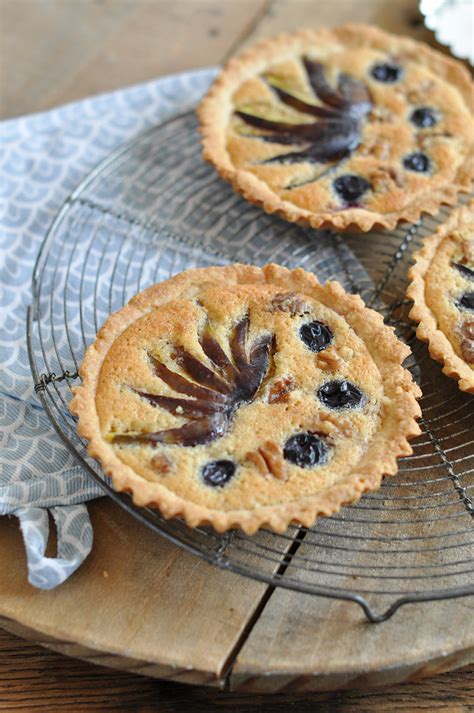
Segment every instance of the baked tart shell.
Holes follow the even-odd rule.
[[[135,296],[128,304],[108,318],[94,342],[87,350],[80,371],[83,384],[75,388],[71,409],[78,417],[78,433],[89,441],[87,453],[101,463],[104,473],[111,478],[116,491],[131,493],[135,505],[157,507],[165,518],[182,517],[188,526],[211,525],[220,533],[236,527],[251,535],[263,527],[282,533],[293,523],[310,527],[319,516],[329,516],[339,511],[343,505],[357,502],[363,493],[378,489],[383,477],[397,473],[397,457],[410,455],[412,450],[407,440],[421,433],[416,420],[421,414],[417,399],[421,393],[410,374],[401,364],[411,351],[397,339],[392,329],[384,325],[381,315],[365,307],[360,297],[347,294],[336,281],[321,285],[315,276],[301,269],[290,270],[276,265],[268,265],[262,268],[236,264],[229,266],[188,270]],[[288,295],[315,301],[347,326],[365,346],[360,361],[361,372],[366,371],[363,359],[367,359],[367,368],[372,370],[380,396],[376,420],[377,426],[346,474],[328,487],[321,485],[317,491],[299,496],[297,489],[290,500],[260,505],[222,509],[204,505],[173,491],[159,482],[150,482],[120,458],[114,445],[107,439],[101,419],[105,410],[101,406],[101,384],[106,378],[115,347],[142,319],[165,319],[167,306],[183,295],[198,295],[210,285],[225,283],[232,298],[242,288],[251,298],[264,290],[277,293],[276,309],[287,309]],[[328,349],[321,368],[332,370],[331,358],[338,364],[339,356]],[[258,474],[258,461],[246,465],[248,478],[265,477]],[[275,488],[286,488],[279,479],[278,469],[273,469]],[[280,413],[287,419],[289,407],[280,403]],[[271,463],[272,451],[268,449],[263,454]],[[270,391],[268,403],[274,399],[274,391]],[[308,359],[316,359],[320,356],[309,353]],[[278,312],[278,319],[290,319]],[[278,399],[286,388],[280,387]],[[191,308],[201,308],[195,301]],[[268,480],[260,480],[268,487]],[[276,430],[279,416],[274,422]],[[180,478],[177,471],[173,477]],[[264,408],[277,408],[273,405]]]
[[[452,212],[446,222],[442,224],[434,234],[424,239],[422,247],[413,256],[415,261],[408,274],[410,281],[407,291],[407,297],[414,302],[409,314],[410,318],[419,324],[416,331],[418,339],[427,343],[430,355],[435,360],[443,364],[443,374],[458,381],[459,390],[469,393],[474,393],[474,362],[471,367],[455,349],[451,341],[441,329],[436,314],[427,302],[426,289],[426,279],[433,261],[443,240],[459,229],[469,216],[474,223],[474,200],[467,205],[460,207]],[[472,241],[474,246],[474,235]],[[474,314],[472,320],[474,325]]]
[[[349,24],[331,29],[306,29],[259,42],[228,62],[217,77],[198,109],[204,158],[214,166],[222,178],[230,182],[235,190],[270,214],[276,214],[289,221],[318,228],[334,228],[341,231],[364,232],[374,229],[394,229],[399,222],[414,222],[424,213],[435,215],[442,204],[456,205],[458,193],[469,191],[474,174],[474,138],[471,138],[470,150],[463,150],[463,158],[450,180],[435,180],[414,193],[408,188],[402,199],[396,191],[384,198],[384,211],[347,207],[340,210],[306,209],[304,197],[299,204],[286,199],[253,171],[236,166],[228,150],[228,131],[235,107],[233,98],[243,84],[262,74],[271,66],[304,54],[311,47],[336,45],[350,48],[382,51],[416,62],[417,66],[427,68],[435,75],[457,90],[472,121],[474,112],[474,91],[469,73],[462,63],[446,56],[413,39],[392,35],[372,26],[360,24]],[[440,149],[441,160],[448,166],[449,161]],[[464,128],[465,136],[470,133]]]

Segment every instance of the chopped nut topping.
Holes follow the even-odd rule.
[[[245,455],[245,460],[252,462],[256,466],[260,473],[265,475],[269,474],[280,480],[285,479],[286,475],[286,465],[283,457],[283,453],[281,447],[273,441],[267,440],[260,448],[255,451],[250,452]]]
[[[395,167],[381,167],[371,173],[370,178],[371,181],[376,190],[389,190],[393,188],[393,182],[398,187],[403,187],[405,180],[403,172]]]
[[[337,426],[325,417],[325,414],[320,414],[319,419],[311,423],[311,431],[312,431],[326,435],[330,435],[337,431]]]
[[[461,333],[465,338],[470,339],[474,339],[474,320],[465,320],[461,328]]]
[[[275,382],[270,388],[268,398],[268,403],[279,403],[288,401],[289,396],[290,392],[294,389],[294,381],[292,377],[285,377]]]
[[[474,240],[463,239],[461,244],[464,260],[463,258],[462,262],[470,263],[474,264]]]
[[[426,100],[426,94],[434,87],[435,83],[433,80],[425,80],[419,83],[418,88],[408,91],[406,95],[408,100],[412,103],[415,104],[422,102]]]
[[[463,359],[470,364],[474,364],[474,320],[466,320],[461,325],[458,331],[461,339],[461,351]]]
[[[341,415],[329,413],[320,413],[319,416],[323,422],[327,422],[329,424],[333,427],[330,431],[334,431],[336,429],[346,437],[350,437],[354,435],[354,425],[350,419],[341,416]]]
[[[344,359],[341,358],[334,348],[329,348],[325,350],[318,353],[317,358],[317,367],[323,370],[336,370],[340,368],[344,363]]]
[[[251,451],[246,454],[244,460],[251,463],[256,466],[257,470],[263,475],[267,474],[268,470],[266,462],[258,449],[255,451]]]
[[[391,153],[391,144],[387,141],[381,141],[379,139],[366,142],[359,147],[359,153],[362,155],[370,155],[376,158],[381,161],[386,161],[390,159]]]
[[[275,442],[267,440],[259,450],[267,464],[270,473],[279,479],[283,479],[286,474],[286,470],[282,450]]]
[[[273,312],[278,311],[289,312],[292,316],[304,312],[306,305],[303,299],[297,293],[282,293],[274,296],[270,303],[270,311]]]
[[[349,361],[354,356],[354,352],[351,348],[346,346],[342,346],[339,351],[340,355],[345,361]]]
[[[173,468],[172,464],[168,457],[163,454],[156,454],[151,460],[151,464],[159,473],[165,474],[171,472]]]

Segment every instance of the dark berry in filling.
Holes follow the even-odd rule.
[[[474,310],[474,292],[466,292],[460,299],[458,303],[459,307],[462,309],[470,310]]]
[[[371,188],[371,184],[365,179],[360,176],[348,174],[339,177],[333,182],[334,189],[339,196],[347,203],[353,203],[359,199],[363,194]]]
[[[314,322],[307,323],[301,326],[300,331],[300,337],[305,344],[311,351],[316,352],[324,350],[331,342],[333,337],[332,333],[328,327],[319,321],[312,321]]]
[[[404,157],[403,164],[406,169],[417,172],[427,172],[430,166],[430,162],[427,156],[421,152],[417,152]]]
[[[463,276],[468,278],[469,279],[474,279],[474,270],[468,266],[460,263],[451,262],[452,266],[456,268]]]
[[[306,468],[310,468],[326,462],[329,451],[329,447],[322,437],[309,432],[303,432],[290,437],[287,441],[284,447],[284,456],[286,460],[300,467]]]
[[[402,69],[399,66],[387,63],[383,63],[373,66],[371,73],[372,77],[378,81],[386,83],[394,83],[400,78]]]
[[[429,107],[421,107],[414,110],[411,115],[410,119],[417,127],[424,128],[428,128],[434,126],[438,121],[437,115],[435,110]]]
[[[335,409],[348,408],[353,408],[360,405],[363,400],[363,394],[355,385],[350,382],[343,380],[336,380],[324,384],[318,391],[318,397],[326,407]]]
[[[202,477],[206,485],[214,487],[222,487],[234,476],[236,469],[235,464],[229,460],[218,460],[207,463],[202,470]]]

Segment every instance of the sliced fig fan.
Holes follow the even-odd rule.
[[[135,390],[136,394],[155,407],[162,408],[175,415],[184,417],[188,420],[184,425],[171,429],[135,435],[118,435],[113,438],[115,444],[132,444],[140,442],[150,444],[162,443],[192,446],[203,444],[221,437],[227,430],[238,405],[252,401],[261,384],[269,366],[271,348],[273,344],[273,335],[266,335],[255,340],[247,353],[249,318],[248,314],[233,327],[229,342],[232,361],[213,335],[208,322],[199,339],[200,345],[214,367],[210,369],[182,347],[175,347],[174,358],[176,363],[187,376],[183,376],[171,370],[153,355],[149,354],[150,366],[158,377],[174,390],[189,398],[177,398]]]
[[[364,83],[344,73],[340,74],[337,90],[333,90],[325,80],[323,64],[304,58],[303,63],[309,83],[316,95],[324,106],[309,103],[278,87],[270,85],[283,103],[299,111],[316,117],[316,122],[299,124],[275,121],[243,111],[237,110],[236,114],[247,123],[254,127],[273,132],[255,137],[265,141],[291,145],[306,145],[300,150],[272,157],[264,163],[280,162],[295,163],[303,161],[318,162],[328,162],[343,159],[360,145],[360,124],[372,107],[368,90]]]

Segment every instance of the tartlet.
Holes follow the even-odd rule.
[[[443,373],[458,380],[458,386],[463,391],[474,393],[474,200],[467,205],[457,208],[435,233],[424,240],[422,248],[414,254],[415,263],[409,270],[410,283],[406,295],[415,302],[409,314],[410,318],[419,323],[416,334],[418,338],[428,343],[430,356],[443,364]]]
[[[264,41],[243,52],[224,67],[199,107],[204,156],[246,199],[293,222],[307,223],[314,227],[367,231],[375,227],[392,228],[400,221],[415,221],[422,212],[434,214],[442,203],[455,204],[458,192],[469,189],[473,177],[474,107],[473,85],[467,69],[459,62],[409,38],[392,35],[370,26],[353,24],[331,29],[303,30]]]
[[[377,489],[384,475],[397,473],[396,457],[412,453],[407,439],[418,434],[419,389],[402,363],[410,352],[376,312],[365,307],[360,297],[347,294],[336,281],[321,285],[313,274],[268,264],[264,268],[236,265],[189,270],[143,291],[108,319],[87,352],[80,370],[83,384],[76,388],[71,410],[79,416],[78,432],[89,440],[88,453],[99,460],[118,491],[129,491],[138,506],[157,506],[165,518],[182,517],[190,527],[209,523],[219,532],[238,527],[249,534],[264,526],[282,533],[292,522],[311,526],[317,516],[334,514],[345,504],[357,501],[363,492]]]

